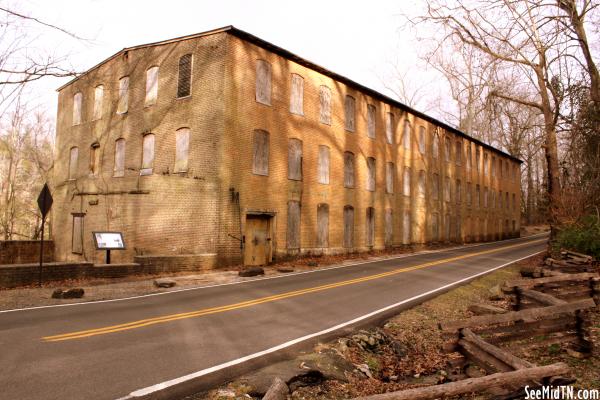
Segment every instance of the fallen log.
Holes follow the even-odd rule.
[[[600,277],[597,273],[586,273],[570,274],[562,274],[554,276],[540,278],[534,279],[520,279],[508,281],[505,282],[504,287],[509,288],[516,287],[529,288],[548,283],[560,282],[581,281],[586,281],[590,279]]]
[[[465,328],[461,330],[464,340],[472,343],[499,360],[516,370],[535,367],[535,365],[525,360],[523,360],[487,342],[468,328]]]
[[[574,256],[578,258],[582,258],[588,260],[588,262],[590,262],[594,259],[593,258],[592,256],[577,252],[569,250],[564,250],[560,253],[564,255],[569,255]]]
[[[506,323],[522,320],[530,320],[538,318],[573,312],[577,310],[592,308],[596,306],[594,300],[591,298],[575,302],[552,306],[528,309],[521,311],[514,311],[503,314],[494,315],[476,316],[469,319],[453,321],[438,324],[439,328],[444,331],[451,331],[470,327]]]
[[[468,310],[477,315],[503,314],[507,312],[507,310],[497,307],[494,306],[481,303],[482,304],[474,304],[468,307]]]
[[[520,296],[534,301],[543,305],[550,306],[556,305],[567,304],[566,300],[559,299],[555,297],[548,294],[533,290],[527,289],[518,289]]]
[[[478,378],[471,378],[460,381],[444,384],[380,394],[358,398],[357,400],[429,400],[449,396],[453,396],[468,393],[484,391],[494,387],[507,386],[519,386],[531,381],[565,374],[569,372],[569,367],[564,363],[561,362],[549,365],[518,370],[509,372],[497,373]]]
[[[481,348],[472,342],[461,338],[458,342],[459,347],[458,351],[468,359],[484,369],[487,373],[504,372],[512,371],[513,369],[511,366],[498,359]]]

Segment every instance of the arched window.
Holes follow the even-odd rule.
[[[350,205],[346,205],[344,208],[344,248],[350,248],[354,247],[354,208]]]
[[[97,142],[95,142],[91,145],[90,149],[89,172],[91,176],[97,176],[99,172],[100,166],[100,144]]]
[[[390,112],[386,113],[386,139],[388,144],[393,144],[394,142],[394,114]]]
[[[300,115],[304,115],[303,108],[304,79],[300,75],[296,74],[292,74],[291,77],[290,105],[290,112],[294,114]]]
[[[288,179],[302,181],[302,141],[295,138],[289,139],[288,152]]]
[[[328,146],[323,145],[319,145],[319,150],[318,167],[317,165],[318,173],[318,183],[325,184],[329,184],[330,159],[330,150]]]
[[[269,172],[269,133],[263,130],[254,130],[253,157],[253,174],[260,175],[268,176]]]
[[[329,247],[329,208],[328,204],[321,203],[317,207],[317,247],[325,248]]]
[[[72,180],[76,179],[77,174],[78,162],[78,147],[72,147],[70,150],[68,174],[68,180]]]
[[[129,78],[130,77],[126,76],[119,79],[119,93],[117,109],[117,113],[120,114],[126,113],[128,110],[129,85]]]
[[[376,108],[373,104],[368,104],[367,107],[367,136],[370,138],[374,139],[376,135]]]
[[[366,189],[369,191],[375,191],[376,171],[376,163],[375,158],[371,157],[368,157],[366,161],[367,168],[367,172]]]
[[[158,90],[159,66],[153,66],[146,71],[146,83],[145,106],[150,106],[156,104],[157,100]]]
[[[344,106],[345,114],[345,128],[347,131],[354,132],[355,130],[355,100],[353,96],[346,95],[345,100],[345,108]]]
[[[256,79],[255,83],[256,101],[263,104],[267,105],[271,105],[271,64],[264,60],[257,60],[256,69]]]
[[[403,146],[405,150],[410,150],[411,146],[411,133],[410,124],[408,119],[405,119],[404,123],[403,136]]]
[[[179,60],[178,71],[178,83],[177,96],[178,98],[185,97],[191,95],[192,71],[192,54],[186,54],[181,56]]]
[[[439,156],[439,136],[437,132],[436,132],[433,137],[432,146],[432,154],[433,158],[437,159]]]
[[[113,177],[123,177],[125,169],[125,150],[126,144],[125,139],[121,138],[115,141],[115,149],[114,166]]]
[[[372,207],[368,207],[366,210],[366,233],[365,231],[366,246],[374,246],[375,224],[375,209]]]
[[[390,194],[394,193],[394,174],[395,170],[394,163],[392,162],[387,162],[386,165],[386,193]]]
[[[140,175],[151,175],[153,172],[153,166],[155,151],[155,134],[147,134],[143,136],[142,159],[142,165],[140,171]]]
[[[83,93],[79,92],[74,94],[73,99],[73,125],[77,125],[81,124],[82,106],[82,94]]]
[[[97,120],[101,118],[102,116],[103,101],[104,93],[104,87],[103,85],[99,85],[95,87],[94,94],[93,120]]]
[[[419,151],[421,154],[425,154],[426,145],[425,128],[426,127],[420,126],[419,129],[419,136],[418,141]]]
[[[320,122],[329,125],[331,124],[331,90],[326,86],[321,85],[319,89],[320,111]]]
[[[354,158],[354,154],[350,152],[344,152],[344,187],[349,188],[354,188],[355,184],[355,177]]]
[[[189,160],[189,152],[190,130],[189,128],[181,128],[176,131],[176,153],[174,171],[176,173],[183,172],[187,172],[188,168]]]

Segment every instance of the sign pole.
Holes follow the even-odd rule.
[[[43,286],[42,285],[42,274],[43,258],[44,238],[44,234],[45,216],[42,217],[41,232],[41,239],[40,250],[39,271],[39,287]]]
[[[39,266],[39,277],[38,281],[40,288],[42,285],[42,277],[43,259],[44,237],[45,220],[47,215],[51,208],[53,201],[53,199],[48,186],[46,182],[37,199],[38,206],[40,210],[42,218],[41,231],[40,253]]]

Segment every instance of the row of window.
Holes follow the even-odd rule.
[[[186,97],[191,95],[192,74],[192,54],[187,54],[180,57],[178,67],[178,84],[176,97],[181,98]],[[146,70],[146,80],[144,106],[148,107],[156,104],[158,96],[159,84],[159,66],[152,66]],[[116,114],[122,114],[127,113],[129,106],[129,76],[124,76],[119,79],[118,90],[118,100]],[[99,84],[94,88],[93,97],[92,121],[102,118],[104,102],[104,94],[105,90],[103,84]],[[82,123],[83,92],[76,92],[73,97],[73,114],[72,125],[78,125]]]
[[[180,128],[175,133],[175,156],[174,173],[181,173],[187,172],[189,161],[188,163],[190,132],[189,128]],[[142,157],[142,164],[140,170],[140,175],[149,175],[153,173],[153,168],[155,153],[155,135],[150,133],[143,136]],[[125,162],[126,142],[124,138],[119,138],[115,142],[113,177],[123,177],[125,173]],[[100,146],[96,141],[90,148],[90,153],[89,176],[98,176],[100,169]],[[78,147],[71,147],[70,152],[68,175],[68,179],[71,180],[78,178],[78,167],[79,151]]]
[[[269,133],[263,130],[256,130],[254,133],[253,164],[252,170],[255,175],[269,176]],[[302,180],[303,160],[302,140],[291,138],[288,145],[288,180]],[[330,150],[328,146],[319,145],[317,168],[317,182],[323,184],[330,184]],[[355,188],[355,155],[347,150],[344,154],[344,188]],[[372,157],[366,157],[367,174],[364,188],[369,191],[376,191],[376,160]],[[395,166],[393,162],[386,162],[386,170],[385,189],[387,193],[394,194]],[[404,196],[410,196],[411,180],[411,171],[410,167],[405,167],[403,174],[403,192]],[[419,170],[417,190],[419,197],[425,197],[425,170]],[[439,175],[434,173],[432,177],[432,198],[435,200],[439,199],[439,187],[440,179]],[[444,201],[451,202],[451,179],[446,176],[444,187]],[[461,181],[457,178],[454,191],[456,202],[460,204],[462,190]],[[471,206],[471,183],[467,182],[467,203]],[[487,186],[484,190],[484,207],[488,207],[488,189]],[[479,185],[476,185],[477,204],[481,206]],[[514,193],[513,195],[513,208],[517,207]],[[496,204],[495,198],[496,194],[493,190],[493,203]]]
[[[287,249],[301,249],[300,241],[301,207],[299,201],[289,201],[287,213]],[[329,204],[317,204],[317,225],[316,246],[322,248],[329,248]],[[354,225],[355,217],[354,206],[346,205],[343,209],[343,246],[347,248],[355,247],[355,232]],[[367,206],[365,220],[365,246],[373,246],[375,233],[375,209]],[[450,214],[445,214],[445,234],[444,239],[451,240],[451,227],[454,226],[456,238],[462,238],[461,216],[452,217],[452,222]],[[394,221],[392,209],[388,208],[385,212],[384,220],[385,228],[384,240],[386,245],[392,245],[394,240],[393,233]],[[468,230],[467,235],[473,234],[475,236],[488,233],[488,219],[476,219],[476,227],[471,226],[471,218],[467,216],[466,221]],[[411,244],[411,211],[404,211],[402,215],[402,244]],[[430,240],[435,241],[441,240],[439,214],[433,212],[430,217]],[[504,220],[504,227],[502,227],[502,219],[498,219],[498,232],[509,233],[509,219]],[[515,233],[516,221],[512,219],[512,229],[511,233]]]
[[[262,104],[270,106],[272,89],[271,64],[264,60],[257,60],[255,93],[256,101]],[[304,116],[303,104],[304,90],[304,79],[299,75],[292,72],[291,77],[290,104],[290,113]],[[331,89],[322,84],[319,88],[319,96],[320,104],[319,119],[321,123],[331,125]],[[344,106],[345,129],[350,132],[356,132],[356,101],[354,97],[346,94]],[[367,104],[367,136],[374,139],[376,135],[376,106],[372,104]],[[385,137],[388,144],[394,144],[394,116],[393,112],[387,112],[385,120]],[[496,177],[496,157],[492,156],[488,161],[488,152],[483,152],[483,166],[485,175],[489,175],[490,169],[492,177]],[[402,144],[406,150],[411,150],[411,128],[409,120],[405,118],[403,127]],[[421,154],[426,154],[425,127],[419,125],[418,138],[418,149]],[[498,167],[501,178],[510,178],[509,170],[510,166],[509,161],[498,158]],[[455,143],[455,161],[457,165],[462,165],[463,145],[462,139],[457,139]],[[444,156],[445,162],[451,162],[452,140],[449,136],[445,136]],[[439,158],[440,136],[436,130],[432,142],[432,158]],[[466,168],[470,170],[472,159],[472,150],[469,142],[467,142],[466,151]],[[480,148],[476,145],[475,164],[478,172],[480,172]],[[516,180],[517,166],[513,164],[513,180]],[[487,162],[491,162],[491,166]]]

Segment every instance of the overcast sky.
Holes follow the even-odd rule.
[[[20,0],[13,3],[16,9],[73,32],[90,41],[75,41],[64,35],[42,34],[37,44],[59,55],[69,54],[68,60],[76,70],[84,71],[125,47],[196,33],[228,25],[233,25],[340,74],[381,92],[387,92],[381,80],[389,69],[390,61],[399,60],[404,70],[415,70],[417,45],[411,33],[401,29],[402,21],[400,14],[413,12],[423,4],[416,0],[386,0],[368,1],[348,0],[344,1],[306,0],[300,2],[235,0],[201,1],[170,0],[166,1],[86,0]],[[32,94],[51,114],[56,115],[56,89],[69,79],[48,79],[32,88]]]

